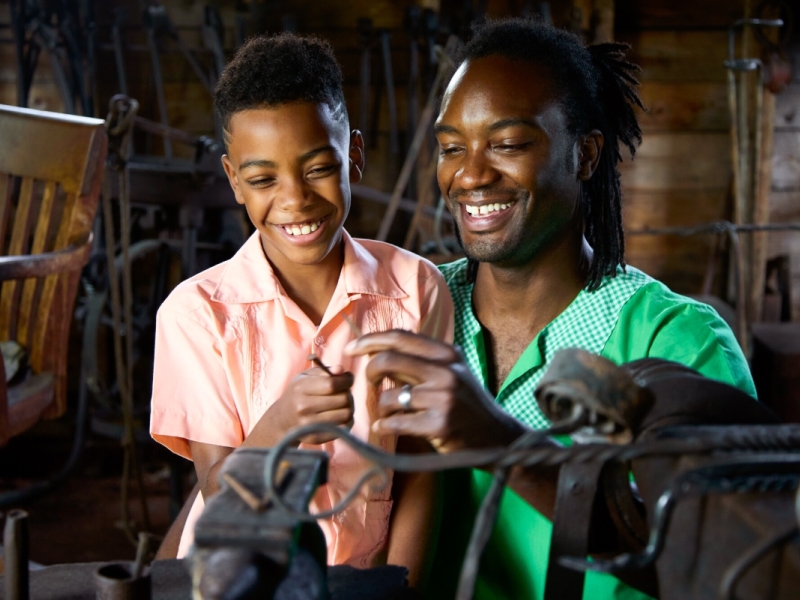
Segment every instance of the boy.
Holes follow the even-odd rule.
[[[285,34],[248,40],[222,74],[214,97],[228,152],[222,160],[237,201],[244,205],[256,231],[233,258],[180,284],[158,312],[151,431],[155,440],[194,462],[201,491],[184,528],[179,555],[185,554],[205,498],[217,490],[217,473],[226,456],[239,446],[272,446],[295,426],[320,421],[349,427],[355,436],[393,452],[398,439],[372,434],[380,391],[366,381],[366,360],[343,356],[343,348],[354,336],[346,319],[352,320],[364,333],[403,328],[448,341],[452,339],[452,303],[444,281],[430,262],[378,241],[353,240],[342,227],[350,206],[350,184],[360,181],[364,165],[364,145],[359,131],[350,132],[343,94],[341,71],[327,42]],[[320,523],[327,539],[329,563],[368,567],[382,560],[409,567],[412,585],[423,565],[432,510],[433,480],[430,475],[397,475],[392,485],[378,492],[366,489],[342,513]],[[346,494],[366,468],[365,462],[341,442],[314,438],[330,456],[329,482],[318,490],[311,506],[318,511],[330,509]],[[307,361],[311,352],[333,369],[333,376]]]

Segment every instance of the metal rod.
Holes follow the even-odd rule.
[[[29,553],[28,520],[28,513],[22,510],[16,509],[8,513],[6,519],[3,538],[5,570],[4,576],[5,586],[5,600],[29,600],[29,576],[28,559]]]

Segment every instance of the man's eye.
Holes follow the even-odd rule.
[[[461,149],[460,147],[440,147],[440,156],[454,155],[454,154],[458,153]]]
[[[527,148],[531,145],[529,141],[524,143],[514,144],[499,144],[494,146],[494,149],[505,152],[511,152],[516,151],[523,150]]]

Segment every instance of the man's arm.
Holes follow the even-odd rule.
[[[380,418],[372,425],[376,433],[425,438],[439,453],[448,453],[460,450],[508,446],[528,430],[526,426],[501,409],[477,380],[452,346],[422,336],[401,331],[368,334],[349,344],[347,352],[353,355],[373,355],[366,372],[370,382],[380,382],[385,376],[411,385],[411,410],[406,411],[397,400],[400,389],[387,390],[381,397],[379,406]],[[510,473],[508,486],[546,516],[551,517],[554,508],[558,468],[517,468]]]

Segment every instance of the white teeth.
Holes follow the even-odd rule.
[[[314,232],[319,228],[322,223],[324,219],[322,219],[316,223],[300,225],[283,226],[283,228],[289,235],[296,236],[303,235],[307,235]]]
[[[513,201],[512,203],[495,203],[478,206],[470,205],[465,205],[466,212],[471,215],[483,215],[498,211],[505,210],[514,205]]]

